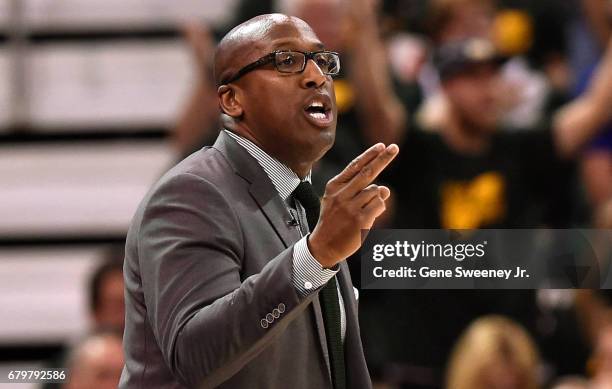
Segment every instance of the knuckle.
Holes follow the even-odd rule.
[[[355,158],[349,163],[348,168],[349,170],[353,170],[357,169],[357,168],[359,164],[360,160],[359,158]]]
[[[326,183],[326,190],[335,186],[338,180],[338,176],[336,176],[332,178]]]
[[[367,201],[372,198],[373,195],[375,195],[377,189],[369,187],[362,190],[362,201],[368,202]]]
[[[336,196],[332,195],[331,195],[328,193],[324,193],[321,201],[329,204],[332,205],[334,204],[336,200]]]
[[[371,176],[371,175],[373,171],[371,167],[369,166],[365,166],[360,172],[360,173],[362,176],[367,177]]]

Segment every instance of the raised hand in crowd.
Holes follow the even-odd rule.
[[[180,154],[187,154],[202,144],[203,140],[209,137],[218,130],[219,114],[215,84],[212,78],[212,62],[215,42],[210,31],[203,25],[194,22],[184,25],[183,30],[184,37],[190,49],[195,67],[195,83],[186,103],[177,121],[173,134],[174,147]]]

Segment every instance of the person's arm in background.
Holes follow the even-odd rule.
[[[560,109],[555,115],[553,125],[557,150],[562,157],[573,157],[583,145],[595,136],[604,123],[612,117],[612,39],[610,39],[605,53],[585,93]]]
[[[376,14],[377,1],[369,0],[353,0],[350,5],[350,10],[354,35],[349,43],[351,64],[349,76],[356,92],[356,105],[359,117],[362,123],[363,137],[369,145],[377,142],[390,143],[398,143],[406,129],[407,115],[403,106],[393,90],[386,51],[380,36]]]
[[[173,147],[181,154],[186,154],[196,147],[200,146],[200,142],[208,136],[207,132],[217,129],[216,123],[218,123],[219,115],[216,87],[213,81],[212,68],[212,59],[214,51],[214,42],[209,31],[198,23],[192,23],[184,26],[184,36],[192,52],[195,64],[194,68],[196,73],[194,88],[179,116],[173,132]]]
[[[605,9],[608,7],[612,7],[607,0],[582,0],[582,8],[590,27],[601,49],[605,49],[606,44],[611,36],[611,28],[608,19],[612,10]]]
[[[581,158],[581,170],[582,180],[586,191],[586,195],[590,205],[594,208],[596,213],[600,211],[596,209],[603,207],[608,200],[612,199],[612,151],[607,147],[600,145],[606,141],[602,139],[609,135],[603,134],[595,139],[595,143],[599,143],[599,147],[589,147]],[[612,4],[606,0],[582,0],[582,9],[587,23],[592,34],[596,40],[597,45],[601,50],[605,49],[606,43],[612,35],[612,25],[608,20],[612,15]],[[607,123],[608,132],[611,124]]]

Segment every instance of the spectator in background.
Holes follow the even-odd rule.
[[[122,345],[122,333],[115,331],[105,330],[95,332],[88,336],[74,347],[69,353],[66,366],[69,370],[69,381],[62,386],[63,389],[116,389],[123,369],[124,359]]]
[[[581,0],[579,11],[572,26],[570,37],[573,57],[574,70],[577,75],[576,94],[583,93],[593,74],[593,70],[598,62],[602,61],[601,55],[606,43],[612,35],[612,2],[605,0]],[[580,169],[588,203],[593,210],[593,223],[595,228],[608,229],[612,228],[612,120],[605,125],[600,134],[586,148],[581,155]],[[584,333],[593,347],[597,347],[600,340],[600,330],[612,319],[612,293],[608,290],[577,290],[576,307]],[[607,263],[602,266],[611,266]]]
[[[71,383],[63,388],[77,389],[82,388],[99,388],[93,384],[84,384],[86,375],[98,374],[104,382],[107,375],[100,365],[110,361],[117,362],[120,356],[123,364],[122,349],[116,357],[109,357],[110,352],[117,352],[113,347],[116,342],[114,338],[119,337],[120,348],[123,334],[125,319],[123,264],[124,250],[123,246],[114,246],[106,250],[100,263],[94,270],[89,281],[87,291],[91,322],[91,327],[86,331],[91,334],[71,351],[65,348],[46,363],[49,367],[60,368],[80,362],[81,355],[87,358],[82,364],[85,369],[83,373],[79,372],[77,383]],[[42,386],[45,389],[59,389],[61,385],[54,383],[48,383]],[[117,386],[121,372],[120,366],[113,388]],[[95,374],[96,368],[100,373]]]
[[[470,325],[458,341],[453,351],[447,372],[446,389],[535,389],[539,387],[537,374],[539,362],[538,352],[533,341],[527,332],[518,324],[506,318],[499,316],[486,316],[477,320]]]
[[[446,44],[439,48],[436,55],[436,63],[441,81],[442,90],[449,104],[448,119],[444,126],[433,133],[427,133],[411,127],[403,142],[403,152],[391,170],[388,181],[396,190],[396,197],[401,200],[394,224],[399,228],[469,228],[538,226],[544,223],[559,226],[566,225],[567,220],[560,219],[566,205],[557,203],[567,189],[559,185],[566,173],[564,161],[576,156],[579,151],[597,132],[602,123],[609,119],[609,104],[612,99],[612,42],[608,47],[608,51],[586,93],[558,111],[550,124],[539,130],[519,132],[500,132],[498,122],[500,113],[498,95],[499,69],[500,59],[492,43],[481,39],[467,39]]]
[[[480,39],[470,39],[446,44],[438,50],[437,62],[443,89],[449,103],[449,123],[433,132],[424,132],[412,125],[400,145],[402,152],[386,177],[387,183],[395,189],[396,210],[394,228],[448,228],[452,229],[534,227],[543,225],[566,226],[568,218],[564,199],[568,191],[565,181],[568,169],[566,164],[596,132],[600,124],[610,115],[609,104],[612,99],[612,45],[587,93],[559,111],[550,125],[542,129],[529,131],[498,131],[497,87],[499,58],[490,42]],[[532,291],[454,291],[434,290],[405,292],[393,290],[362,294],[360,305],[366,355],[373,359],[368,365],[383,367],[391,363],[397,364],[393,371],[403,371],[398,380],[413,388],[420,382],[423,387],[437,387],[436,379],[455,338],[474,317],[492,313],[508,315],[535,332],[538,308]],[[379,322],[386,322],[385,328],[380,328]],[[381,376],[391,375],[383,371]]]
[[[116,329],[122,332],[124,327],[125,319],[124,291],[123,270],[123,248],[113,248],[107,252],[107,255],[99,267],[93,273],[89,285],[89,302],[93,323],[93,329],[108,328]]]
[[[492,40],[493,36],[493,25],[496,8],[496,2],[492,0],[429,0],[426,12],[427,25],[425,31],[431,42],[433,47],[446,43],[471,37]],[[425,63],[420,72],[420,82],[426,98],[415,114],[415,121],[424,128],[433,130],[443,124],[447,118],[448,104],[440,92],[439,81],[433,63]]]
[[[524,128],[536,125],[552,108],[563,102],[567,92],[567,76],[563,61],[557,60],[558,56],[548,55],[549,48],[536,47],[540,42],[534,20],[525,10],[497,8],[503,2],[491,0],[433,0],[428,3],[428,33],[435,46],[469,38],[480,38],[492,41],[501,53],[511,59],[503,67],[498,87],[500,100],[504,109],[499,118],[509,125],[508,129]],[[439,83],[430,63],[422,69],[420,79],[427,98],[417,116],[420,125],[428,129],[434,129],[443,124],[446,119],[448,107],[443,94],[439,93]],[[536,62],[531,57],[537,57],[547,74],[533,67]],[[544,52],[539,52],[535,55],[530,54],[536,49]]]

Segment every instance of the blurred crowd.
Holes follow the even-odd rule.
[[[297,16],[309,23],[328,49],[340,52],[342,69],[334,84],[339,114],[336,143],[313,171],[314,184],[322,194],[325,183],[370,145],[379,142],[399,144],[400,155],[383,179],[393,190],[386,216],[376,227],[399,228],[566,228],[575,227],[612,228],[612,1],[606,0],[277,0],[241,1],[237,4],[233,21],[223,30],[193,22],[183,26],[184,36],[192,51],[194,72],[199,76],[172,133],[174,148],[183,156],[213,142],[222,126],[211,63],[216,41],[231,27],[260,13],[279,12]],[[361,332],[372,377],[379,388],[517,389],[522,388],[612,388],[612,294],[606,291],[572,290],[460,290],[429,290],[379,291],[363,290],[360,299]],[[113,253],[92,279],[90,303],[95,324],[92,333],[53,363],[71,367],[73,378],[67,388],[114,386],[119,378],[122,362],[120,347],[123,319],[122,254]],[[359,283],[359,257],[349,259],[354,282]]]

